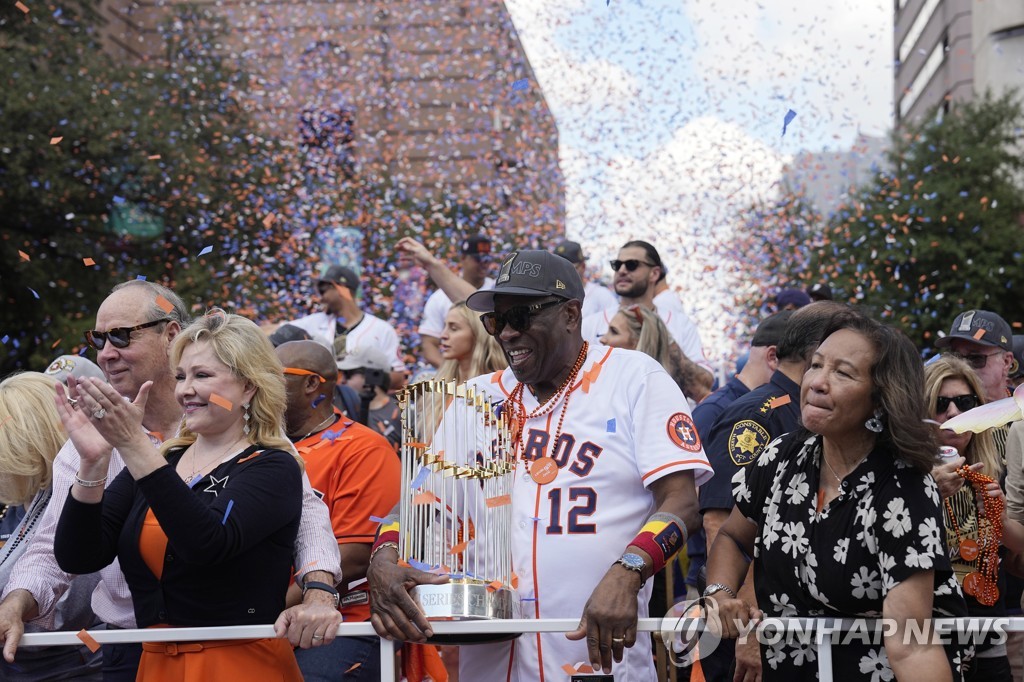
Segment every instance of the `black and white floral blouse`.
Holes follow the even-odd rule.
[[[821,437],[801,429],[772,441],[752,464],[733,477],[735,503],[743,515],[758,526],[754,557],[757,604],[767,617],[880,618],[886,593],[918,571],[935,570],[934,617],[966,616],[965,603],[947,557],[940,498],[934,480],[884,451],[875,451],[844,480],[840,495],[819,511],[818,496],[822,452]],[[894,679],[879,631],[837,635],[842,643],[832,647],[834,679],[886,682]],[[817,678],[817,648],[813,635],[796,633],[761,646],[763,680],[812,680]],[[946,650],[956,681],[960,678],[974,647],[957,643],[955,632]]]

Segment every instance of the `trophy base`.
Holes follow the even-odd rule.
[[[519,608],[518,593],[508,588],[495,589],[485,583],[454,581],[446,584],[436,585],[417,585],[411,591],[411,596],[423,611],[428,620],[486,620],[519,618]],[[517,638],[522,633],[488,633],[484,634],[456,634],[436,635],[428,641],[433,644],[448,645],[483,643],[505,641]]]

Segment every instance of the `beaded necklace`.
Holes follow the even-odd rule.
[[[539,405],[535,410],[527,415],[523,401],[523,394],[525,387],[525,383],[519,383],[510,394],[509,401],[511,403],[515,430],[513,434],[513,455],[517,460],[521,458],[519,451],[522,446],[522,435],[527,421],[548,414],[556,408],[564,393],[565,399],[551,447],[553,454],[562,430],[564,419],[567,412],[570,398],[572,393],[571,388],[583,365],[589,349],[589,342],[584,342],[577,358],[569,374],[553,395],[543,405]]]
[[[999,549],[1003,533],[1001,517],[1004,506],[1003,498],[987,496],[985,491],[986,485],[995,481],[991,477],[971,469],[966,465],[957,470],[958,475],[970,483],[976,496],[983,500],[984,516],[988,523],[984,529],[979,522],[979,538],[981,545],[970,539],[960,541],[960,556],[967,561],[971,561],[980,555],[979,570],[966,575],[962,584],[964,592],[976,598],[978,602],[986,606],[992,606],[997,602],[999,595],[998,583]],[[960,530],[948,498],[945,505],[958,539],[961,539]]]

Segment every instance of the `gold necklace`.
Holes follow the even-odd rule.
[[[840,487],[843,482],[843,478],[839,477],[835,470],[828,461],[824,452],[822,452],[822,458],[830,472],[837,481]],[[863,461],[867,458],[867,454],[854,465],[846,475],[848,475],[857,469]]]
[[[317,425],[310,431],[300,438],[297,439],[293,442],[300,442],[304,440],[314,433],[319,431],[326,427],[335,417],[336,415],[332,412],[328,417]]]
[[[189,485],[197,476],[198,473],[203,472],[208,468],[217,464],[223,461],[237,444],[239,440],[235,439],[223,453],[220,458],[206,464],[200,469],[196,468],[197,460],[197,449],[194,441],[191,447],[193,455],[193,466],[191,474],[183,480]]]

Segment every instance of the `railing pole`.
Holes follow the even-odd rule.
[[[398,680],[396,672],[396,648],[394,642],[382,638],[380,642],[380,678],[382,682],[394,682]]]

